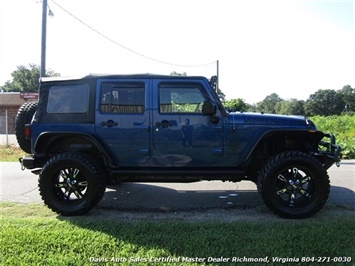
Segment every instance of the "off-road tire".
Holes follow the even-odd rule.
[[[30,139],[26,139],[25,134],[25,125],[31,123],[33,116],[37,110],[38,102],[25,102],[19,109],[16,117],[15,124],[15,132],[18,144],[23,151],[27,153],[31,153],[31,141]]]
[[[266,163],[260,172],[258,179],[258,189],[267,207],[281,217],[286,218],[299,219],[309,217],[318,212],[324,205],[329,196],[330,186],[328,174],[319,161],[310,155],[301,152],[293,151],[289,151],[277,155]]]
[[[101,164],[97,163],[93,158],[85,154],[75,153],[67,153],[59,154],[51,158],[44,166],[39,176],[39,188],[41,197],[46,205],[55,212],[64,216],[69,216],[80,215],[86,213],[94,207],[103,197],[105,190],[105,172]]]

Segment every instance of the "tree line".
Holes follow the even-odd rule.
[[[340,115],[344,113],[355,114],[355,88],[353,88],[349,85],[345,85],[342,89],[338,90],[327,89],[323,90],[321,89],[310,95],[306,101],[295,99],[282,99],[278,94],[273,93],[265,97],[263,101],[257,103],[252,105],[247,103],[241,98],[228,100],[225,103],[226,108],[231,111],[244,111],[261,112],[274,114],[291,115],[316,116],[317,115],[325,116],[336,115]]]
[[[355,88],[353,88],[349,85],[345,85],[341,90],[334,90],[330,89],[322,90],[321,89],[310,95],[306,101],[295,99],[282,99],[278,94],[273,93],[265,97],[264,100],[255,104],[247,104],[244,99],[239,98],[237,99],[225,100],[225,94],[219,89],[218,94],[227,109],[231,111],[244,111],[261,112],[275,114],[313,116],[320,115],[324,116],[339,115],[344,113],[355,114]],[[37,92],[39,87],[40,70],[40,66],[33,64],[29,64],[29,66],[18,66],[16,70],[11,73],[12,80],[7,82],[2,86],[0,87],[2,91],[9,92]],[[54,77],[55,76],[60,76],[60,74],[52,70],[48,70],[46,76]],[[186,72],[182,73],[172,72],[171,75],[187,76]]]

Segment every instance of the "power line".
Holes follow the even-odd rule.
[[[160,63],[173,66],[182,67],[201,67],[211,65],[216,63],[215,61],[208,63],[197,65],[187,65],[177,64],[171,63],[153,58],[145,55],[129,48],[121,44],[109,37],[100,32],[92,27],[64,8],[57,3],[53,0],[51,1],[69,15],[82,24],[91,30],[107,40],[124,49],[130,52],[147,59],[150,60]]]

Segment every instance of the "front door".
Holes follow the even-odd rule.
[[[117,163],[121,166],[128,166],[132,165],[143,164],[148,160],[150,156],[149,152],[150,144],[149,117],[149,102],[146,96],[149,92],[149,80],[114,80],[110,79],[108,80],[99,80],[97,84],[97,99],[98,99],[96,115],[96,132],[107,147],[116,159]]]
[[[217,162],[223,158],[223,146],[222,121],[215,124],[211,123],[211,117],[202,113],[202,108],[205,101],[209,101],[209,96],[201,83],[197,82],[179,82],[159,80],[153,80],[153,90],[158,94],[154,96],[153,122],[152,127],[154,155],[152,159],[155,165],[172,166],[179,166],[188,165],[193,167],[198,166],[206,166]],[[217,112],[217,116],[222,117]]]

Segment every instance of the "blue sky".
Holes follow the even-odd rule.
[[[91,73],[146,73],[169,74],[173,71],[185,72],[189,75],[202,75],[208,77],[216,74],[216,59],[220,62],[220,87],[228,98],[243,98],[249,103],[254,103],[262,100],[271,93],[276,93],[283,99],[295,98],[304,100],[318,89],[339,89],[348,84],[355,88],[355,1],[341,1],[251,0],[247,1],[229,0],[164,0],[127,0],[48,0],[48,5],[54,14],[54,18],[48,18],[47,33],[47,67],[58,72],[63,76],[80,75]],[[42,3],[37,0],[0,0],[0,85],[11,78],[11,73],[19,65],[40,64],[41,22]],[[60,8],[62,7],[116,43],[110,41],[97,34]],[[119,45],[124,46],[145,56],[172,64],[162,64],[131,52]],[[201,67],[187,67],[206,64]]]

